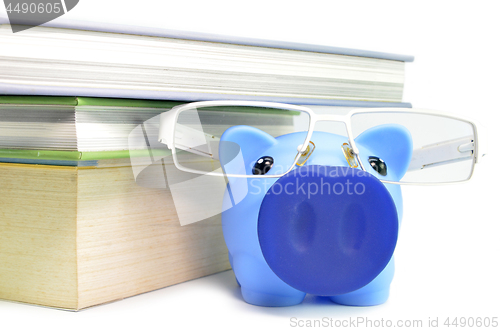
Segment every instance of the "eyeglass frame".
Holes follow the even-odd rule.
[[[311,109],[305,106],[294,105],[282,103],[257,101],[223,100],[217,101],[199,101],[176,106],[160,115],[160,125],[158,137],[158,142],[166,145],[172,152],[172,156],[174,164],[179,170],[197,174],[214,176],[244,178],[279,178],[286,175],[294,169],[298,160],[306,150],[313,134],[316,123],[322,121],[328,121],[342,123],[346,126],[347,138],[353,153],[359,165],[363,171],[367,171],[362,163],[352,132],[352,123],[351,119],[355,114],[370,113],[395,113],[420,114],[443,117],[462,121],[471,125],[473,129],[473,160],[471,172],[467,178],[459,181],[447,182],[398,182],[379,179],[384,183],[402,185],[437,185],[461,183],[470,180],[474,171],[475,165],[486,153],[486,148],[481,147],[482,154],[479,154],[479,133],[478,126],[472,119],[460,116],[452,115],[445,112],[422,109],[389,107],[391,108],[357,108],[344,115],[326,114],[317,114]],[[184,167],[178,162],[175,145],[175,127],[180,113],[187,110],[210,107],[218,107],[221,106],[243,106],[263,108],[272,108],[277,109],[303,112],[309,115],[308,133],[303,144],[297,148],[298,153],[290,168],[286,172],[276,175],[262,175],[258,177],[254,175],[230,174],[200,171]],[[486,131],[482,127],[481,132]]]

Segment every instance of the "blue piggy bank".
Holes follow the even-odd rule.
[[[314,132],[311,139],[316,147],[305,163],[280,178],[266,178],[262,173],[275,174],[290,166],[290,151],[297,153],[297,146],[303,143],[305,133],[292,133],[275,138],[251,126],[234,126],[225,131],[221,138],[221,147],[225,141],[238,144],[244,160],[246,174],[254,174],[252,178],[230,177],[224,198],[226,203],[236,195],[245,196],[238,204],[222,213],[222,226],[231,264],[245,301],[258,306],[289,306],[301,303],[307,293],[330,298],[333,302],[346,305],[365,306],[381,304],[387,300],[394,273],[394,253],[402,212],[402,199],[400,185],[384,184],[380,180],[397,181],[406,173],[412,154],[412,140],[408,131],[400,125],[384,125],[369,129],[354,139],[361,154],[369,156],[367,171],[349,167],[341,148],[347,137],[325,132]],[[222,165],[227,152],[220,147],[219,154]]]

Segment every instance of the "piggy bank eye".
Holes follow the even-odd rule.
[[[274,162],[273,158],[269,156],[264,156],[259,158],[256,162],[253,167],[252,172],[255,175],[263,175],[267,173],[272,167]]]
[[[375,156],[369,156],[368,161],[372,168],[378,173],[383,176],[386,176],[387,174],[387,166],[385,162],[381,159]]]

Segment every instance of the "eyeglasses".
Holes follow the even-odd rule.
[[[318,114],[308,107],[277,103],[245,101],[207,101],[180,105],[161,115],[158,141],[168,146],[172,153],[173,162],[176,168],[183,171],[201,175],[252,178],[280,178],[296,168],[314,164],[359,168],[375,176],[385,183],[402,184],[440,184],[466,181],[471,178],[475,165],[484,153],[480,154],[478,141],[479,135],[477,127],[471,120],[435,111],[399,108],[385,108],[355,109],[344,115],[328,114]]]

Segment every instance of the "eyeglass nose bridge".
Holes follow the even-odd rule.
[[[315,120],[316,122],[321,121],[325,121],[344,122],[344,124],[349,117],[345,115],[326,114],[315,115]]]
[[[355,143],[351,125],[351,122],[349,114],[345,115],[327,114],[314,114],[311,119],[311,131],[312,133],[315,129],[317,122],[330,122],[343,123],[345,127],[347,133],[347,137],[350,148],[353,154],[354,158],[358,159],[358,162],[363,170],[365,170],[363,166],[359,161],[358,157],[359,155],[359,151]]]

